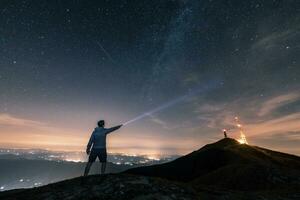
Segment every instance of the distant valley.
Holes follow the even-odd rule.
[[[10,149],[0,149],[0,191],[11,190],[11,189],[35,187],[63,180],[80,176],[83,174],[86,156],[83,152],[55,152],[43,150],[38,150]],[[107,166],[107,173],[117,173],[135,167],[162,163],[170,161],[179,156],[172,156],[156,158],[150,158],[146,156],[141,156],[118,154],[109,154],[108,157],[109,162]],[[92,167],[91,174],[100,174],[100,165],[97,161]]]

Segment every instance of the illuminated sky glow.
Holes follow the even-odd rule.
[[[154,112],[138,121],[122,128],[109,137],[109,151],[136,154],[183,154],[197,149],[207,143],[213,142],[223,137],[223,128],[227,129],[229,137],[239,138],[239,131],[236,127],[234,117],[239,115],[248,143],[300,155],[300,68],[299,64],[300,36],[300,23],[299,4],[297,0],[283,1],[192,1],[100,1],[37,1],[21,1],[0,2],[0,48],[0,146],[12,148],[34,148],[84,151],[87,141],[98,120],[105,119],[108,126],[118,125],[154,109],[159,108],[189,93],[199,86],[208,87],[211,83],[216,81],[214,88],[177,102],[159,112]]]

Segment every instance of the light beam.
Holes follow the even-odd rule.
[[[166,109],[186,100],[190,98],[205,92],[209,90],[214,89],[217,87],[217,81],[212,81],[208,84],[206,85],[196,89],[192,90],[187,94],[179,97],[175,99],[165,103],[155,108],[154,109],[144,113],[124,123],[123,124],[123,125],[127,125],[142,119],[146,117]]]

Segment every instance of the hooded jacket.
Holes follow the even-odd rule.
[[[96,127],[92,133],[89,141],[87,147],[87,149],[90,149],[92,147],[93,149],[106,148],[106,135],[120,128],[120,126],[115,126],[117,127],[108,128],[100,127]]]

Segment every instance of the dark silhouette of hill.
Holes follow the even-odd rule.
[[[270,150],[254,146],[239,143],[235,140],[230,138],[225,138],[215,143],[206,145],[202,148],[187,155],[168,163],[130,169],[125,173],[164,178],[177,181],[186,182],[194,186],[199,189],[201,185],[238,190],[266,190],[285,189],[289,190],[294,189],[300,189],[300,157]]]
[[[21,189],[8,191],[0,193],[0,199],[11,200],[18,200],[16,199],[25,200],[63,200],[67,199],[78,200],[92,200],[96,199],[113,200],[125,200],[129,199],[142,200],[167,200],[171,199],[194,200],[198,200],[197,194],[191,189],[181,184],[161,179],[155,178],[124,174],[109,174],[101,176],[95,175],[76,178],[36,188],[28,189]]]
[[[156,200],[186,199],[217,200],[226,199],[235,200],[293,200],[300,199],[300,157],[278,152],[250,145],[240,144],[234,139],[226,138],[215,143],[206,145],[200,149],[180,158],[168,163],[145,167],[141,167],[130,169],[122,173],[97,176],[80,177],[32,189],[27,189],[13,190],[0,193],[0,199],[30,199],[34,200],[43,199],[70,199],[74,200],[85,199],[104,199],[113,200],[117,199]]]

